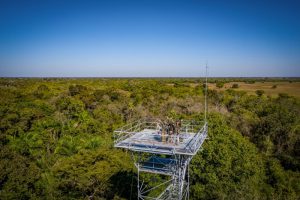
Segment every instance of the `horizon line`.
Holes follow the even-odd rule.
[[[188,78],[192,79],[199,78],[205,78],[205,76],[0,76],[1,79],[10,78],[17,78],[15,79],[22,78],[35,78],[39,79],[38,78],[44,79],[42,78],[64,78],[68,79],[77,78],[79,79],[84,78],[107,78],[116,79],[114,78],[124,79],[131,78],[136,79],[141,78],[145,79],[156,78]],[[208,78],[243,78],[247,79],[249,78],[264,79],[268,78],[279,79],[287,79],[289,78],[300,79],[300,76],[208,76]]]

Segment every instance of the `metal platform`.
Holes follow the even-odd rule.
[[[140,171],[142,172],[146,172],[158,174],[167,175],[171,175],[173,174],[177,164],[177,160],[176,159],[168,158],[162,158],[154,156],[153,155],[150,159],[141,162],[139,168]]]
[[[137,184],[138,200],[175,200],[189,199],[189,164],[193,157],[198,152],[207,136],[208,132],[207,115],[207,64],[206,66],[204,105],[204,121],[200,122],[193,120],[182,120],[176,119],[175,121],[167,117],[162,121],[158,119],[143,119],[130,123],[123,127],[114,131],[114,147],[131,150],[132,158],[137,169]],[[140,172],[151,172],[155,177],[157,173],[162,177],[166,178],[169,180],[159,182],[155,186],[144,181],[140,182]],[[155,184],[157,181],[149,181]]]
[[[123,127],[114,131],[114,147],[132,150],[132,157],[138,173],[138,198],[143,200],[148,199],[162,200],[165,199],[189,199],[189,179],[188,166],[193,156],[197,153],[207,136],[208,129],[207,122],[197,122],[193,120],[180,120],[180,126],[177,123],[175,128],[173,121],[165,123],[157,119],[143,119],[130,123]],[[170,179],[148,190],[144,184],[144,182],[140,185],[139,174],[142,172],[164,175]],[[153,197],[149,196],[149,192],[158,188],[159,187],[164,187],[164,189],[159,196]],[[167,128],[173,124],[174,129]],[[178,119],[175,123],[179,122]]]
[[[201,146],[205,139],[207,135],[207,124],[203,122],[204,123],[197,123],[193,121],[183,121],[178,135],[164,135],[160,129],[161,125],[161,121],[157,120],[139,120],[134,122],[115,131],[115,147],[129,149],[133,151],[158,154],[174,155],[175,154],[191,155],[195,155]]]

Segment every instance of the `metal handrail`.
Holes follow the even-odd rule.
[[[196,149],[195,148],[195,147],[197,143],[198,141],[199,143],[199,136],[200,138],[202,134],[205,133],[207,127],[207,123],[206,121],[204,125],[191,140],[187,145],[186,148],[190,150],[192,154],[193,153],[194,153]]]
[[[182,134],[176,135],[169,135],[169,137],[179,137],[179,141],[175,144],[182,144],[182,142],[180,142],[180,138],[183,138],[187,136],[183,134],[186,134],[194,134],[190,141],[186,144],[185,149],[189,155],[190,154],[195,154],[198,148],[199,144],[201,145],[202,144],[204,140],[206,135],[202,135],[206,132],[207,127],[207,123],[206,121],[203,125],[201,120],[201,122],[190,121],[184,120],[180,129],[180,133],[184,133]],[[124,126],[114,131],[114,141],[115,145],[118,145],[121,141],[125,140],[130,137],[134,134],[141,131],[146,130],[144,129],[158,130],[158,127],[162,127],[162,122],[158,120],[140,119]],[[147,145],[143,148],[147,148],[150,152],[155,150],[157,148],[156,144],[151,144],[153,145]],[[175,153],[177,152],[176,148],[178,147],[174,145],[175,146],[169,148],[168,152],[171,151]],[[131,143],[129,142],[127,147],[131,146]],[[200,128],[196,133],[195,129],[198,129],[199,126]],[[169,149],[172,148],[173,150]]]

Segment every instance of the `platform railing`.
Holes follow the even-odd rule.
[[[163,127],[163,125],[162,121],[155,119],[142,119],[135,121],[128,124],[114,131],[114,141],[115,145],[124,140],[134,135],[135,133],[148,129],[154,130],[158,132],[160,131],[159,129]],[[203,127],[204,122],[202,121],[199,122],[191,120],[182,120],[181,123],[180,133],[179,136],[173,135],[168,136],[171,137],[176,137],[183,138],[186,136],[183,134],[196,134],[190,142],[192,144],[189,146],[193,147],[191,146],[196,142],[198,137],[199,137],[200,132],[202,132],[205,125]]]
[[[159,120],[156,121],[152,120],[150,121],[145,119],[141,119],[130,123],[114,131],[114,143],[116,144],[123,140],[132,136],[132,135],[145,129],[149,129],[158,130],[160,122]]]
[[[192,153],[196,153],[205,139],[207,135],[207,121],[204,125],[197,133],[187,145],[186,148],[186,150],[189,150],[191,154]]]

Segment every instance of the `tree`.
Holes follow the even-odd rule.
[[[5,147],[1,147],[0,152],[0,199],[31,199],[38,198],[39,194],[39,189],[36,183],[40,177],[41,173],[40,169],[36,165],[36,164],[29,159],[16,153],[10,149],[6,145]]]
[[[124,160],[130,160],[129,156],[115,150],[102,148],[104,149],[96,151],[91,151],[83,150],[75,155],[65,159],[60,159],[58,163],[51,169],[55,176],[58,191],[59,189],[63,195],[68,198],[101,198],[112,199],[116,195],[123,196],[128,195],[128,191],[121,193],[114,188],[114,186],[109,183],[117,183],[115,180],[118,173],[122,171],[128,173],[133,170],[133,166],[128,164],[130,162],[124,162]],[[127,184],[126,188],[130,189],[130,184]],[[127,181],[131,181],[128,176]],[[113,190],[117,193],[112,193]]]
[[[95,91],[94,94],[95,97],[97,101],[102,101],[104,95],[108,93],[104,90],[99,90],[99,89]]]
[[[50,91],[48,87],[49,86],[47,86],[43,84],[41,85],[40,85],[34,93],[34,95],[38,98],[44,98],[49,97],[49,91]]]
[[[69,119],[78,119],[81,113],[84,111],[85,107],[82,101],[80,100],[69,97],[63,97],[59,99],[58,99],[56,103],[56,107],[57,107],[59,111],[66,115]]]
[[[69,86],[69,92],[71,96],[74,96],[79,94],[87,90],[87,87],[86,86],[75,84],[77,85],[73,85]]]
[[[263,161],[259,155],[254,145],[244,138],[236,131],[229,128],[225,123],[225,119],[218,115],[209,115],[209,122],[210,126],[209,133],[209,138],[211,139],[205,141],[202,151],[193,158],[190,169],[191,169],[191,195],[192,199],[241,199],[239,198],[254,199],[259,198],[261,194],[261,189],[264,184]]]
[[[113,148],[113,131],[128,121],[151,116],[159,118],[170,116],[175,118],[203,120],[203,98],[202,85],[198,79],[65,79],[20,79],[0,78],[0,199],[133,199],[137,198],[136,173],[128,152]],[[297,199],[300,195],[299,185],[300,175],[300,105],[299,98],[279,93],[277,98],[257,95],[248,95],[244,92],[230,88],[226,90],[208,90],[209,116],[209,139],[205,141],[202,149],[194,158],[190,166],[190,199]],[[245,79],[229,78],[231,79],[210,79],[210,83],[223,82],[241,82]],[[156,181],[162,181],[164,177],[154,176]],[[152,179],[147,176],[145,184]]]

